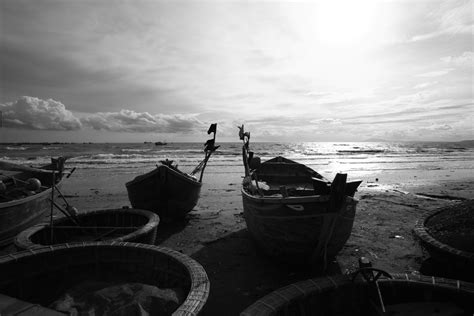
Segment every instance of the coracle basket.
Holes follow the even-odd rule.
[[[427,310],[454,312],[448,315],[471,315],[474,310],[474,284],[470,283],[432,277],[405,275],[392,275],[392,279],[378,279],[377,285],[369,283],[359,278],[354,279],[346,274],[301,281],[282,288],[270,293],[250,306],[242,312],[240,316],[271,315],[311,315],[315,316],[322,315],[328,316],[333,315],[343,316],[382,315],[398,315],[408,311],[414,315],[428,315],[421,313]],[[379,297],[382,297],[384,312],[383,312]],[[377,291],[376,286],[380,289],[380,296]]]
[[[0,257],[0,293],[27,302],[47,306],[68,289],[86,280],[109,282],[133,282],[146,284],[163,288],[181,288],[186,298],[171,315],[197,315],[203,307],[209,295],[210,285],[206,272],[200,264],[186,255],[164,247],[134,243],[116,242],[97,242],[95,243],[83,243],[63,244],[27,250]],[[152,311],[152,314],[160,314],[160,311]]]
[[[158,215],[152,212],[144,210],[131,208],[123,208],[119,209],[109,209],[88,211],[80,213],[73,218],[69,217],[63,217],[54,219],[52,229],[49,223],[38,224],[27,229],[18,234],[13,242],[19,250],[41,247],[47,245],[76,242],[103,241],[132,242],[150,244],[154,244],[156,238],[157,230],[160,220]]]
[[[435,261],[441,263],[444,270],[448,270],[456,273],[456,278],[462,278],[467,277],[469,281],[474,280],[474,200],[468,200],[441,208],[434,211],[423,214],[417,222],[414,229],[414,233],[419,240],[421,245]]]

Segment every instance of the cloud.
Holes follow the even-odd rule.
[[[187,133],[196,130],[206,129],[207,125],[198,119],[196,114],[175,114],[171,115],[161,114],[157,114],[153,115],[147,112],[136,112],[132,110],[123,109],[119,112],[101,112],[90,114],[82,114],[80,118],[76,117],[72,112],[66,109],[65,105],[52,99],[44,100],[34,97],[24,96],[13,102],[0,104],[4,127],[34,130],[48,130],[59,131],[78,130],[84,127],[89,127],[98,130],[103,130],[117,132],[129,132],[144,133],[148,132],[165,133]]]
[[[82,123],[97,130],[104,130],[118,132],[134,132],[145,133],[149,132],[162,133],[183,133],[192,132],[193,130],[205,128],[205,124],[198,119],[195,114],[177,114],[171,115],[159,114],[153,115],[146,112],[136,112],[132,110],[127,110],[123,109],[119,112],[101,112],[90,115],[81,119]]]
[[[433,81],[435,82],[426,82],[418,84],[414,86],[414,89],[422,89],[438,84],[438,81]]]
[[[474,52],[470,51],[466,51],[461,55],[456,57],[450,56],[445,57],[441,58],[441,60],[451,65],[458,66],[464,66],[471,67],[474,63]]]
[[[443,76],[447,74],[453,70],[453,68],[448,68],[446,69],[442,69],[438,71],[434,71],[417,75],[419,77],[436,77]]]
[[[341,124],[341,120],[339,119],[329,118],[325,118],[323,119],[318,119],[312,120],[308,123],[315,124],[328,125],[332,125],[334,124],[339,125]]]
[[[52,99],[44,100],[35,97],[23,96],[18,99],[17,101],[3,104],[0,104],[0,111],[2,111],[3,121],[3,126],[6,127],[26,129],[37,130],[79,130],[82,126],[81,122],[61,103]]]
[[[454,129],[450,126],[451,125],[446,124],[433,124],[425,128],[426,130],[435,131],[445,131]]]
[[[438,37],[444,35],[467,34],[472,34],[473,21],[472,10],[472,1],[445,1],[438,9],[438,11],[432,14],[436,20],[438,25],[437,29],[433,31],[411,37],[411,41],[422,41]]]

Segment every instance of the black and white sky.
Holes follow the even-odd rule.
[[[454,141],[474,138],[473,1],[407,0],[221,1],[109,0],[0,0],[0,110],[3,118],[0,142],[55,141],[139,142],[165,139],[169,141],[200,141],[210,123],[218,122],[218,136],[221,141],[238,141],[236,125],[244,124],[252,132],[255,141],[361,141],[369,139]]]

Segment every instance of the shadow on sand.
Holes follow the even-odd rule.
[[[421,263],[420,272],[421,274],[429,276],[433,276],[458,280],[470,282],[474,282],[474,273],[473,269],[465,266],[461,267],[455,265],[451,263],[441,262],[429,257]]]
[[[167,220],[161,221],[157,230],[157,233],[154,245],[159,245],[173,235],[178,233],[182,231],[188,224],[189,220],[188,218],[183,218],[185,219],[175,220]]]
[[[207,244],[200,250],[191,256],[204,266],[210,280],[211,286],[210,295],[201,315],[239,315],[244,309],[263,296],[283,286],[323,274],[318,272],[321,268],[293,266],[275,261],[263,255],[254,243],[246,228],[242,229],[223,238]],[[335,261],[329,265],[324,275],[340,273],[339,265]]]

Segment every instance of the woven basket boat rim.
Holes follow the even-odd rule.
[[[204,305],[209,295],[210,289],[210,283],[207,274],[202,265],[190,257],[172,249],[165,247],[153,245],[127,242],[113,242],[92,242],[68,243],[41,247],[33,249],[29,249],[18,252],[0,256],[0,269],[2,264],[18,261],[25,257],[30,257],[39,254],[45,254],[68,249],[112,247],[121,248],[138,248],[147,251],[159,252],[180,262],[186,268],[191,280],[191,284],[189,292],[185,300],[172,315],[197,315]]]
[[[91,210],[82,212],[77,215],[78,218],[99,214],[104,214],[116,212],[121,212],[138,215],[143,215],[148,221],[138,229],[120,237],[115,238],[112,240],[119,242],[126,242],[125,240],[134,238],[138,236],[146,234],[158,227],[160,220],[159,216],[155,213],[146,210],[135,208],[114,208],[108,209]],[[39,231],[50,226],[50,223],[41,223],[33,226],[22,231],[14,238],[14,242],[17,247],[22,248],[39,247],[46,246],[48,245],[37,244],[31,241],[30,238]],[[68,217],[61,217],[53,220],[53,226],[59,222],[67,221]]]
[[[272,315],[279,311],[281,307],[285,306],[294,301],[313,293],[322,293],[326,291],[336,290],[340,287],[350,284],[360,285],[367,284],[367,282],[359,279],[352,282],[350,275],[338,275],[334,276],[328,276],[309,279],[296,282],[278,289],[270,293],[256,301],[245,309],[240,315],[243,316],[258,315]],[[474,283],[444,278],[419,275],[405,274],[391,274],[393,279],[385,278],[377,280],[379,284],[418,284],[422,286],[437,286],[455,291],[461,291],[474,295]],[[266,311],[262,312],[259,307],[264,307]],[[260,311],[260,313],[255,312]]]
[[[417,237],[424,242],[437,249],[447,252],[452,255],[474,261],[474,252],[471,252],[464,250],[456,248],[441,241],[434,236],[429,233],[426,227],[426,222],[431,218],[436,215],[446,210],[443,209],[435,209],[437,210],[430,211],[423,213],[417,221],[413,230]]]

